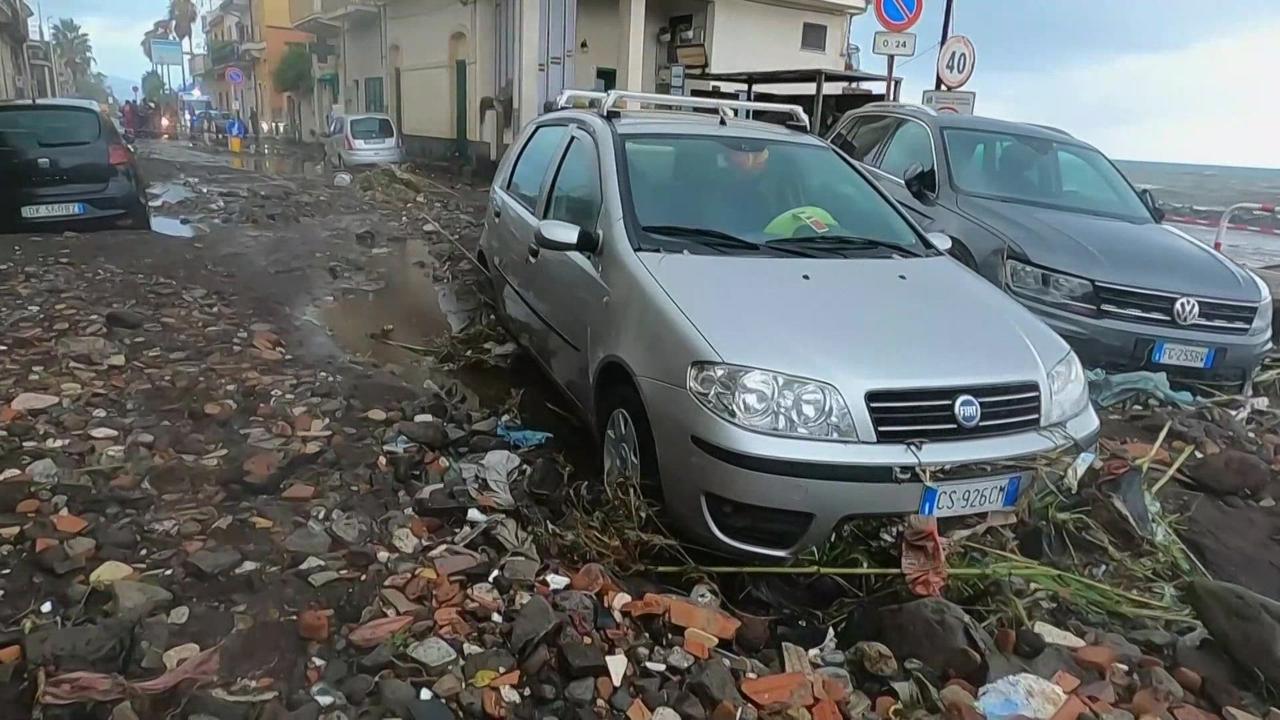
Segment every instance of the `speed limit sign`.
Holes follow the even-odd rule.
[[[952,90],[958,89],[965,85],[972,76],[975,60],[975,50],[973,44],[967,37],[959,35],[949,37],[942,46],[938,57],[937,68],[937,74],[943,85]]]

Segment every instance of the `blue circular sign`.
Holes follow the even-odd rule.
[[[920,19],[923,10],[924,0],[874,0],[874,8],[875,14],[881,25],[890,32],[906,32]]]
[[[971,429],[977,426],[981,419],[982,412],[981,405],[977,399],[967,394],[963,394],[956,397],[953,404],[953,413],[957,422],[962,428]]]
[[[225,75],[226,80],[232,84],[237,85],[244,83],[244,76],[243,71],[236,67],[231,67],[226,70]]]

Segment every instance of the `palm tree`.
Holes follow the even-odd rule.
[[[169,16],[172,21],[174,34],[179,41],[187,39],[189,54],[194,55],[193,44],[193,26],[199,16],[199,12],[194,0],[170,0]],[[186,85],[186,71],[184,62],[183,69],[183,84]]]
[[[52,30],[52,42],[59,58],[77,85],[87,77],[95,61],[90,38],[72,18],[61,18]]]

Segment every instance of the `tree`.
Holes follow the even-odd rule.
[[[141,77],[141,83],[142,93],[144,98],[159,103],[164,99],[165,93],[165,82],[157,70],[149,70]]]
[[[61,18],[52,30],[52,43],[59,60],[71,75],[77,85],[88,77],[94,63],[93,49],[89,37],[72,18]]]
[[[194,0],[170,0],[169,15],[172,22],[173,32],[178,41],[187,40],[189,53],[194,55],[193,42],[193,26],[200,15]],[[184,86],[185,84],[186,70],[184,62],[183,69]]]
[[[290,45],[274,69],[272,78],[276,90],[283,93],[306,94],[310,92],[313,87],[311,55],[304,45]]]

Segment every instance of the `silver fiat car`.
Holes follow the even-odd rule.
[[[796,106],[614,92],[565,94],[560,107],[583,95],[593,107],[556,109],[532,122],[503,160],[495,179],[480,248],[502,319],[599,433],[604,482],[634,481],[649,489],[687,537],[711,548],[736,554],[786,556],[823,543],[843,521],[869,515],[963,515],[1015,507],[1031,493],[1033,463],[1050,455],[1076,472],[1091,459],[1100,424],[1089,403],[1084,371],[1067,344],[1036,317],[945,253],[949,238],[925,234],[866,173],[807,130],[808,117]],[[742,111],[787,121],[780,125],[737,118]]]

